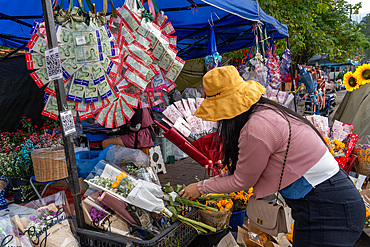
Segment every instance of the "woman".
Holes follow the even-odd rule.
[[[194,199],[202,194],[211,193],[228,193],[247,189],[253,186],[256,199],[276,193],[289,138],[289,124],[291,128],[291,138],[280,192],[292,210],[292,216],[295,221],[293,239],[294,246],[298,247],[307,246],[353,246],[361,234],[365,221],[365,207],[360,195],[347,175],[337,164],[317,130],[304,118],[292,111],[260,96],[265,92],[265,88],[255,81],[243,81],[234,66],[228,66],[213,69],[204,76],[203,83],[207,96],[194,115],[206,120],[221,122],[221,136],[223,144],[224,162],[228,167],[228,171],[216,177],[188,185],[179,195],[185,198]]]

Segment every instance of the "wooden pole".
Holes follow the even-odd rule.
[[[81,207],[81,203],[80,188],[79,184],[77,167],[75,157],[72,135],[65,136],[64,131],[62,131],[62,137],[64,145],[65,154],[69,177],[69,184],[71,189],[71,193],[73,197],[74,206],[76,215],[77,225],[78,227],[83,228],[84,224],[83,212]],[[48,44],[48,48],[51,49],[58,46],[57,38],[56,33],[53,12],[50,0],[41,0],[42,4],[44,18],[47,37]],[[59,113],[67,110],[67,105],[65,91],[64,87],[64,83],[62,79],[54,80],[54,82]]]

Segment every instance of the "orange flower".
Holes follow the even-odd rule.
[[[117,177],[116,175],[117,181],[114,181],[112,185],[112,188],[117,188],[120,184],[123,179],[127,177],[127,173],[125,172],[121,172]]]

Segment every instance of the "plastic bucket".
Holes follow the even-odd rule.
[[[221,240],[229,231],[229,229],[223,229],[216,232],[212,232],[205,234],[201,233],[190,243],[188,247],[210,247],[217,246],[217,245]]]
[[[238,226],[242,226],[244,222],[246,210],[245,208],[244,210],[233,212],[230,218],[229,226],[231,227],[231,231],[233,232],[237,232],[238,228]]]

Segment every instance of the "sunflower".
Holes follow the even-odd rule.
[[[343,78],[343,85],[345,86],[346,90],[350,92],[359,88],[360,84],[359,84],[357,79],[354,76],[351,71],[350,71],[346,73]]]
[[[358,67],[353,75],[356,77],[360,85],[362,85],[366,84],[370,82],[370,64],[365,64],[363,65]]]

